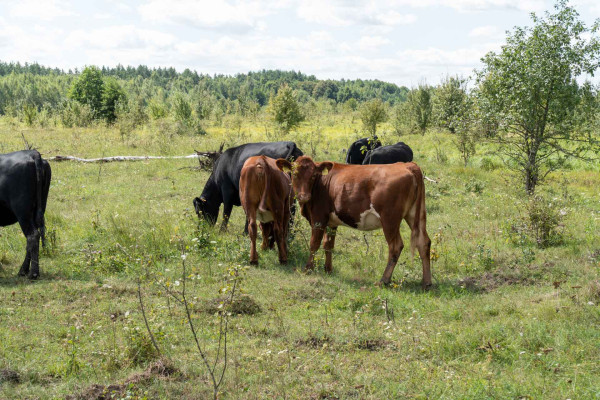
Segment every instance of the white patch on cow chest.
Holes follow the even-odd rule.
[[[268,211],[264,211],[257,210],[257,220],[260,222],[265,223],[272,222],[274,219],[272,212]]]
[[[343,222],[335,213],[336,212],[331,212],[329,216],[329,220],[328,225],[330,228],[335,228],[339,226],[349,226]]]
[[[362,213],[360,215],[360,221],[358,222],[357,229],[364,231],[367,231],[379,229],[382,227],[381,223],[381,219],[379,214],[374,208],[373,204],[370,204],[370,208]]]

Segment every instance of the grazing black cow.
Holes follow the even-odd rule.
[[[411,162],[413,159],[413,153],[411,148],[403,142],[399,142],[393,145],[384,146],[367,152],[362,163],[363,165],[374,164],[390,164],[398,162]]]
[[[382,146],[381,142],[376,135],[372,138],[363,138],[356,141],[349,147],[347,154],[346,160],[346,164],[355,164],[359,165],[362,164],[365,157],[368,151],[378,148]]]
[[[281,158],[294,160],[304,154],[291,140],[282,142],[268,142],[250,143],[228,149],[215,161],[213,171],[206,184],[200,197],[196,197],[193,201],[194,206],[199,218],[204,218],[212,224],[216,223],[221,203],[224,203],[222,230],[226,229],[233,206],[240,206],[239,184],[242,167],[249,157],[263,155],[276,159]]]
[[[47,161],[43,160],[37,150],[26,150],[0,155],[0,226],[7,226],[18,222],[27,240],[25,259],[19,271],[20,276],[28,275],[31,280],[39,277],[39,241],[41,236],[43,245],[45,242],[45,226],[44,217],[51,178],[51,168]]]

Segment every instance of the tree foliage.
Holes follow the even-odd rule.
[[[432,122],[432,113],[433,109],[432,96],[432,90],[430,86],[425,83],[420,83],[418,87],[410,91],[407,98],[408,106],[408,111],[410,116],[410,120],[412,124],[412,129],[418,131],[423,135]]]
[[[101,113],[103,100],[102,100],[104,83],[101,70],[98,67],[90,66],[85,68],[77,80],[74,81],[69,92],[69,97],[74,100],[80,103],[89,105],[93,112],[98,115]]]
[[[600,64],[600,42],[595,34],[598,29],[598,22],[590,29],[580,20],[577,12],[564,0],[560,0],[555,7],[555,14],[547,12],[543,18],[532,14],[533,27],[517,28],[507,36],[507,42],[499,53],[489,53],[482,59],[484,66],[477,74],[478,89],[477,96],[482,118],[498,122],[496,137],[512,164],[522,175],[526,191],[531,194],[539,182],[550,172],[559,167],[567,156],[583,157],[593,147],[597,147],[597,138],[593,137],[586,118],[578,118],[585,99],[590,89],[589,85],[580,86],[575,79],[583,73],[593,74]]]
[[[69,91],[69,97],[74,100],[82,104],[89,106],[93,113],[95,118],[102,118],[111,123],[115,121],[117,116],[116,111],[117,103],[125,101],[127,96],[125,92],[114,77],[103,77],[102,71],[98,67],[90,66],[85,68],[81,74],[72,84]]]
[[[301,110],[293,90],[287,84],[283,84],[280,88],[276,96],[272,97],[270,104],[271,113],[275,122],[280,125],[284,132],[286,133],[298,126],[304,119],[304,116]]]
[[[375,136],[377,129],[377,125],[387,120],[388,116],[385,104],[379,99],[374,99],[363,104],[360,110],[360,117],[362,121],[364,129],[371,137]]]
[[[457,76],[446,76],[434,90],[433,105],[434,116],[437,126],[448,130],[454,134],[453,122],[458,118],[464,103],[467,97],[466,80]]]

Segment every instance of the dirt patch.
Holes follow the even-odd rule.
[[[20,382],[20,377],[19,373],[13,370],[9,369],[0,369],[0,384],[5,383],[14,383],[16,384]]]
[[[106,400],[120,398],[125,395],[126,391],[131,389],[138,384],[143,384],[155,378],[168,378],[178,373],[178,370],[167,360],[160,360],[149,365],[147,369],[140,373],[133,374],[129,377],[121,384],[102,385],[94,384],[77,394],[67,396],[66,400]]]
[[[378,338],[379,339],[362,339],[355,342],[356,348],[364,350],[375,351],[381,350],[390,347],[392,343],[390,341]]]
[[[304,339],[300,339],[296,340],[295,345],[308,347],[318,349],[316,348],[321,348],[332,343],[333,343],[333,339],[327,335],[319,335],[311,333],[308,337]]]
[[[527,286],[535,284],[535,280],[528,276],[523,274],[517,269],[516,269],[508,273],[506,271],[492,272],[487,272],[482,275],[475,277],[469,276],[458,281],[458,285],[468,290],[477,292],[478,291],[488,291],[493,290],[501,286],[510,285],[523,285]]]
[[[262,309],[258,303],[249,295],[241,295],[234,299],[233,303],[226,305],[224,304],[229,300],[225,298],[216,298],[206,303],[201,311],[204,311],[212,314],[221,312],[225,306],[228,312],[230,312],[235,315],[254,315],[262,312]]]

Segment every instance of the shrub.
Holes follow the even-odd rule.
[[[560,230],[562,217],[565,212],[559,208],[559,203],[554,199],[549,201],[540,195],[534,195],[529,200],[527,208],[528,227],[531,234],[537,243],[538,247],[543,248],[560,244],[563,239],[563,232]]]
[[[388,116],[385,105],[380,99],[376,98],[367,102],[363,104],[360,110],[360,117],[362,121],[364,129],[370,136],[375,136],[377,129],[377,125],[387,120]]]
[[[270,99],[270,111],[275,122],[280,125],[285,134],[286,133],[298,126],[305,118],[301,110],[294,91],[286,84],[284,84],[280,87],[276,96]]]

